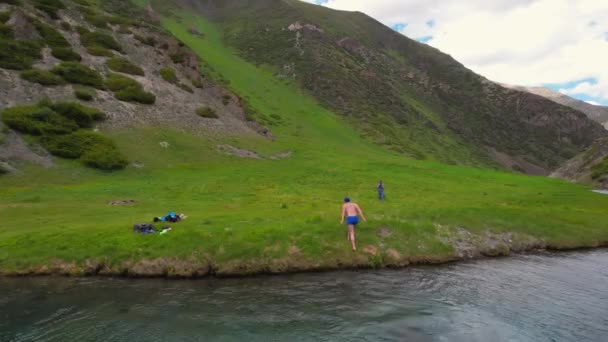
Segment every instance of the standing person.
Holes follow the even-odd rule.
[[[380,180],[377,186],[378,196],[378,197],[380,201],[383,201],[385,197],[384,192],[384,184],[382,180]]]
[[[346,197],[343,204],[342,209],[341,224],[343,224],[346,216],[346,223],[348,226],[347,240],[351,242],[352,250],[356,251],[355,231],[355,227],[359,221],[359,216],[365,221],[367,221],[360,207],[355,203],[351,202],[350,198]]]

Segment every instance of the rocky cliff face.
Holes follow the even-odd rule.
[[[551,90],[543,87],[527,87],[507,85],[503,85],[503,86],[514,89],[524,91],[541,96],[560,104],[567,106],[584,113],[591,119],[601,124],[606,128],[608,128],[608,107],[606,106],[593,105],[584,101],[578,100],[556,91]]]

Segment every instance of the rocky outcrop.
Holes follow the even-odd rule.
[[[608,157],[608,138],[598,140],[587,150],[571,159],[551,174],[551,177],[560,178],[574,182],[589,184],[593,184],[594,186],[599,188],[608,189],[608,176],[598,168]]]
[[[569,107],[584,113],[591,119],[601,124],[606,128],[608,124],[608,106],[593,105],[584,101],[578,100],[556,91],[551,90],[543,87],[528,87],[508,85],[503,84],[503,86],[527,92],[541,96],[555,102]]]
[[[12,13],[10,18],[6,24],[13,29],[15,39],[20,40],[33,40],[40,39],[40,35],[34,26],[29,20],[24,12],[20,8],[16,8]]]

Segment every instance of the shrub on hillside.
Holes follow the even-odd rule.
[[[20,132],[33,135],[54,134],[66,134],[74,131],[78,129],[78,125],[74,122],[62,116],[46,106],[36,105],[30,106],[19,106],[10,108],[5,110],[1,113],[1,117],[4,123],[11,128]]]
[[[179,53],[170,54],[170,57],[172,61],[176,64],[180,64],[184,62],[185,60],[185,55],[181,52],[177,52]]]
[[[94,56],[105,57],[113,57],[114,53],[110,50],[100,46],[96,45],[92,46],[90,46],[86,47],[88,53]]]
[[[88,48],[93,47],[100,47],[115,51],[122,52],[122,48],[118,42],[110,35],[100,32],[92,32],[85,29],[79,29],[80,36],[80,40],[82,45]]]
[[[46,86],[59,85],[66,83],[61,77],[49,71],[37,69],[30,69],[24,71],[20,73],[21,78],[31,82],[38,83]]]
[[[98,144],[93,146],[91,149],[84,153],[81,159],[87,166],[109,171],[123,169],[128,165],[128,161],[125,156],[121,154],[116,147],[112,146]]]
[[[168,82],[173,83],[175,84],[178,80],[176,75],[175,70],[169,67],[163,67],[165,68],[160,69],[159,73],[164,80]]]
[[[74,61],[78,62],[82,59],[80,55],[74,51],[71,47],[54,47],[56,48],[52,48],[51,53],[55,58],[65,61]]]
[[[188,84],[179,83],[178,85],[181,89],[190,93],[194,93],[194,92],[193,88],[187,85]]]
[[[51,48],[51,52],[53,56],[59,59],[66,61],[81,61],[81,56],[74,51],[69,43],[61,33],[51,26],[44,23],[38,20],[34,20],[33,23],[39,33],[43,39],[45,44]]]
[[[89,14],[85,14],[84,17],[87,22],[94,26],[98,28],[107,29],[109,28],[108,23],[108,18],[105,16],[101,14],[97,13],[91,13]]]
[[[127,59],[120,57],[115,57],[108,60],[106,64],[111,70],[124,73],[135,75],[144,76],[144,70],[140,67]]]
[[[206,106],[202,106],[198,108],[197,107],[196,114],[198,115],[205,118],[218,118],[218,116],[216,112],[211,108]]]
[[[42,144],[48,151],[54,155],[65,158],[74,159],[80,158],[83,154],[90,150],[96,145],[103,145],[113,147],[115,147],[111,139],[98,133],[86,130],[80,130],[70,134],[62,135],[52,135],[46,136],[41,139]]]
[[[129,25],[123,24],[121,24],[118,29],[117,32],[123,34],[131,34],[132,32]]]
[[[0,22],[0,39],[13,40],[14,38],[14,33],[11,27]]]
[[[591,174],[592,179],[596,180],[607,174],[608,174],[608,157],[606,158],[605,158],[599,163],[595,165],[591,168],[592,173]]]
[[[34,61],[41,58],[41,47],[38,43],[29,41],[16,41],[0,39],[0,68],[19,70],[29,69],[33,66]]]
[[[65,5],[63,4],[61,0],[33,0],[33,5],[38,9],[48,14],[51,18],[56,19],[60,19],[57,12],[62,9],[65,9]]]
[[[103,79],[101,75],[96,71],[86,66],[76,62],[62,62],[62,63],[54,67],[51,71],[56,74],[63,78],[67,82],[75,84],[79,84],[91,86],[99,89],[103,88]]]
[[[61,21],[60,25],[62,29],[66,31],[70,31],[72,30],[72,26],[67,22],[65,21]]]
[[[105,114],[96,108],[84,106],[78,103],[74,102],[61,102],[59,103],[51,104],[50,107],[53,110],[64,117],[73,121],[81,128],[88,128],[92,127],[94,122],[101,121],[105,119]]]
[[[75,88],[74,90],[74,94],[77,99],[84,101],[92,101],[94,98],[94,92],[88,89],[82,88]]]
[[[7,22],[10,18],[12,14],[12,11],[8,10],[10,11],[6,11],[0,12],[0,23],[3,24]]]
[[[89,1],[87,0],[73,0],[71,1],[77,4],[82,6],[89,7],[91,5]]]
[[[138,102],[144,104],[154,104],[156,99],[154,94],[144,91],[142,85],[138,82],[130,78],[116,74],[112,74],[106,79],[105,86],[112,91],[117,99],[129,102]]]
[[[203,84],[201,80],[197,79],[193,79],[191,82],[194,87],[199,88],[203,88]]]
[[[155,38],[151,36],[147,36],[145,37],[141,35],[137,34],[134,34],[134,38],[144,44],[152,47],[156,46],[157,42]]]

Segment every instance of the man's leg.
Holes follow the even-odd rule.
[[[349,235],[352,248],[353,251],[356,251],[355,231],[355,226],[353,225],[349,225],[348,227],[349,231]]]

